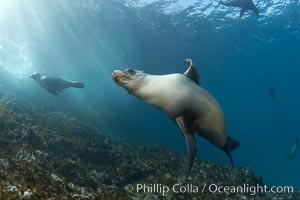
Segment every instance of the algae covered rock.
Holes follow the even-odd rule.
[[[150,147],[134,144],[129,144],[107,133],[95,125],[80,118],[50,109],[42,105],[32,105],[27,102],[17,101],[13,99],[1,99],[0,100],[0,199],[10,200],[29,199],[47,200],[54,199],[143,199],[192,199],[223,200],[247,199],[251,200],[266,199],[299,199],[299,193],[281,195],[258,193],[254,195],[250,187],[264,186],[262,178],[254,175],[250,169],[240,168],[232,168],[227,165],[219,165],[209,162],[196,161],[191,175],[187,178],[185,169],[187,161],[185,157],[158,147]],[[243,187],[243,192],[233,191],[236,187]],[[223,187],[228,186],[228,190]],[[217,190],[222,187],[221,191]]]

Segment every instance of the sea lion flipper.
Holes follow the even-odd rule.
[[[72,85],[70,86],[77,88],[84,88],[84,84],[82,83],[76,82],[72,82]]]
[[[186,76],[198,84],[199,84],[199,81],[200,77],[197,71],[194,66],[194,64],[193,64],[191,59],[185,59],[185,63],[189,65],[189,67],[184,73],[185,77]]]
[[[243,16],[246,11],[246,9],[242,7],[240,11],[240,18]]]
[[[259,12],[258,8],[254,5],[254,8],[251,10],[257,15],[255,16],[259,17]]]
[[[58,92],[56,90],[47,88],[45,89],[50,93],[54,95],[58,95]]]
[[[196,144],[195,135],[193,134],[185,134],[185,139],[188,151],[188,155],[189,159],[188,164],[188,174],[190,174],[192,167],[193,164],[196,156]]]
[[[240,145],[238,141],[231,139],[233,138],[228,137],[226,145],[224,149],[224,150],[228,157],[230,161],[231,166],[234,167],[233,160],[233,158],[231,154],[231,151],[236,149]]]
[[[188,128],[187,130],[185,123],[184,124],[184,119],[183,117],[179,117],[175,119],[175,120],[178,126],[183,134],[184,135],[187,148],[188,158],[189,156],[188,167],[188,174],[190,174],[194,160],[196,156],[196,142],[194,133],[189,133]]]

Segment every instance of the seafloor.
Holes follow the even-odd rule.
[[[186,175],[186,157],[177,154],[158,147],[148,147],[141,145],[127,143],[122,140],[118,140],[93,124],[79,118],[50,109],[44,105],[34,105],[28,102],[18,101],[11,95],[0,93],[0,200],[27,199],[47,200],[80,199],[130,199],[134,200],[143,199],[175,199],[231,200],[250,199],[260,200],[269,199],[300,199],[299,193],[282,195],[268,194],[261,194],[253,196],[249,193],[237,194],[212,193],[207,190],[181,193],[169,192],[164,195],[149,191],[144,194],[141,190],[138,194],[134,188],[139,184],[145,184],[149,186],[157,184],[157,189],[161,186],[167,186],[171,188],[174,184],[186,186],[195,185],[202,189],[204,185],[214,184],[226,186],[251,185],[263,185],[263,179],[255,176],[249,169],[239,168],[233,169],[226,165],[220,165],[207,162],[196,161],[192,174],[187,180]],[[132,191],[126,192],[125,187]]]

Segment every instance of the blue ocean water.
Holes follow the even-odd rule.
[[[250,167],[258,176],[263,176],[265,183],[273,185],[290,185],[300,188],[299,156],[293,160],[288,160],[287,155],[296,138],[300,133],[299,123],[300,97],[298,93],[300,68],[299,54],[300,50],[300,6],[298,1],[255,1],[262,13],[258,19],[251,11],[239,20],[239,9],[224,7],[213,1],[179,0],[174,1],[144,0],[57,0],[50,1],[28,0],[6,0],[0,2],[0,86],[12,92],[19,98],[34,102],[43,102],[65,111],[79,114],[123,137],[144,144],[157,145],[185,154],[186,150],[184,139],[175,125],[162,113],[130,95],[112,81],[111,74],[113,70],[131,68],[139,69],[151,74],[165,74],[185,71],[184,58],[192,58],[201,76],[200,85],[210,91],[219,102],[225,113],[228,131],[231,136],[239,141],[241,145],[233,154],[237,167]],[[41,88],[28,76],[34,72],[85,82],[85,90],[67,89],[59,97],[50,95]],[[201,160],[211,160],[217,163],[229,163],[224,153],[200,137],[197,137],[198,147],[197,158]],[[271,76],[276,90],[276,100],[274,103],[269,93]]]

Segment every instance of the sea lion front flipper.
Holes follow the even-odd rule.
[[[246,9],[242,7],[240,11],[240,18],[243,16],[246,11]]]
[[[54,95],[58,95],[58,92],[56,90],[47,88],[45,89],[50,93]]]
[[[189,67],[184,73],[184,75],[191,79],[198,84],[199,84],[199,81],[200,77],[198,73],[193,64],[191,59],[185,59],[185,63],[189,65]]]
[[[190,174],[194,160],[196,156],[196,142],[194,133],[190,133],[187,128],[184,121],[184,119],[182,116],[177,118],[176,117],[175,121],[180,129],[184,136],[187,148],[188,158],[189,156],[188,167],[188,174]]]

